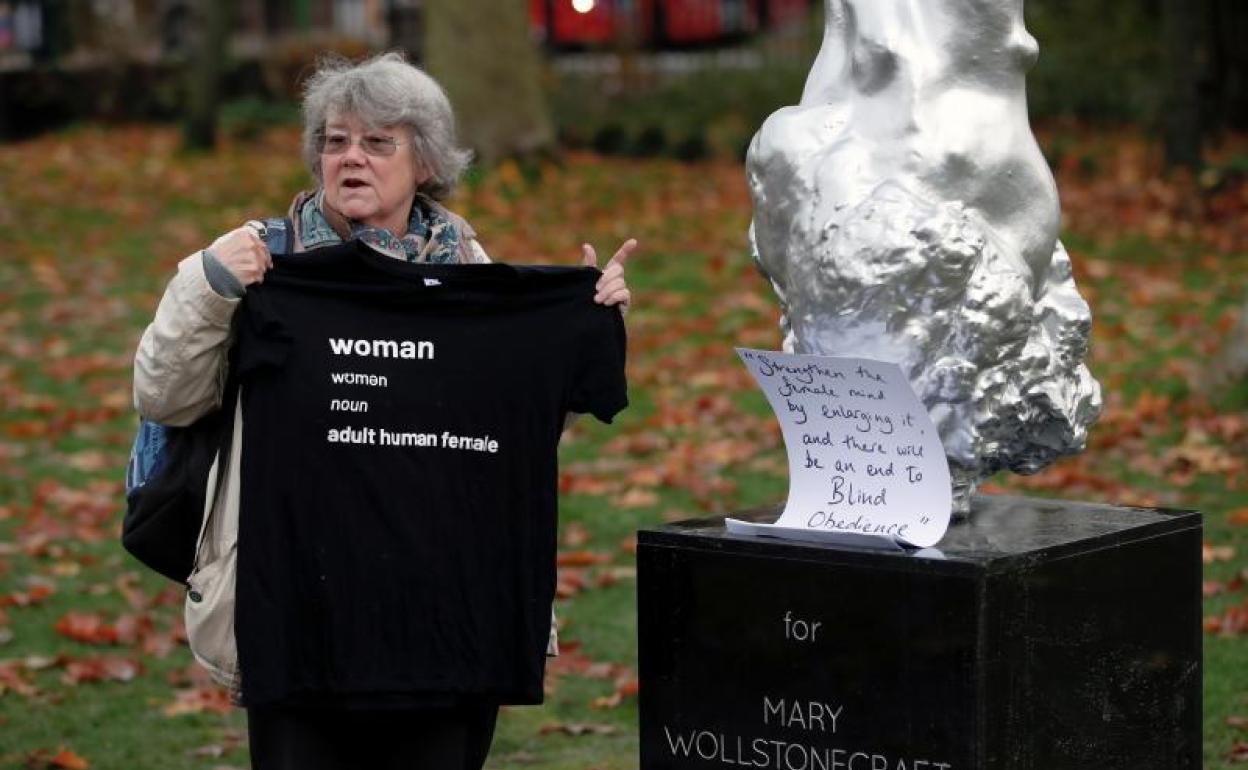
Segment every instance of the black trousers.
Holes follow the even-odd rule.
[[[498,712],[496,705],[475,705],[446,708],[375,710],[357,710],[263,707],[247,709],[252,770],[480,770],[489,752]]]

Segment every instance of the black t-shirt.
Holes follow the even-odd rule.
[[[592,301],[599,272],[591,268],[408,264],[353,242],[276,260],[264,283],[250,287],[240,311],[238,349],[243,421],[236,627],[245,705],[315,701],[386,704],[442,696],[489,699],[502,703],[540,703],[555,578],[558,441],[567,411],[590,413],[607,422],[627,404],[624,373],[625,333],[619,311]]]

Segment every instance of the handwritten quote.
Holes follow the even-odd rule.
[[[773,526],[729,521],[729,529],[783,537],[854,541],[864,537],[882,538],[923,548],[936,544],[946,531],[952,506],[947,461],[935,427],[897,365],[860,358],[834,358],[738,348],[738,353],[759,385],[780,422],[788,453],[790,489],[784,512]]]

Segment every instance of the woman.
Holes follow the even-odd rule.
[[[288,250],[298,252],[358,239],[378,252],[409,262],[468,264],[489,262],[470,225],[438,202],[452,190],[468,161],[468,153],[456,146],[452,110],[439,85],[392,52],[355,65],[338,60],[323,64],[307,84],[304,101],[304,159],[319,184],[315,190],[297,195],[288,211]],[[220,406],[234,314],[248,287],[261,282],[273,264],[260,223],[253,222],[220,236],[208,248],[183,259],[140,343],[135,359],[135,402],[144,418],[163,424],[186,425]],[[498,706],[490,703],[431,698],[427,704],[381,710],[305,709],[280,704],[247,710],[254,768],[480,768],[488,751]],[[232,450],[227,454],[198,556],[187,605],[187,630],[195,657],[237,695],[241,680],[233,637],[233,603],[240,478],[241,410],[236,406]],[[637,243],[630,239],[613,255],[596,284],[596,302],[626,310],[630,300],[623,265]],[[582,265],[594,266],[597,260],[592,246],[583,246]]]

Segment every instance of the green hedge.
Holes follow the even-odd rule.
[[[769,59],[767,40],[755,41],[753,48],[765,62],[761,68],[709,71],[674,77],[641,88],[613,85],[600,75],[552,74],[549,92],[555,121],[564,145],[589,147],[603,153],[642,156],[665,155],[694,158],[707,154],[723,157],[741,157],[751,136],[772,111],[798,101],[809,66],[819,45],[822,9],[817,7],[807,27],[804,53]],[[1026,26],[1040,44],[1040,58],[1027,77],[1031,119],[1074,117],[1089,121],[1156,123],[1162,100],[1164,81],[1161,66],[1160,20],[1156,0],[1026,0]]]
[[[1152,0],[1027,0],[1025,8],[1027,27],[1040,44],[1040,58],[1028,76],[1028,98],[1032,117],[1076,117],[1091,120],[1154,122],[1161,107],[1165,85],[1162,58],[1159,11]]]

